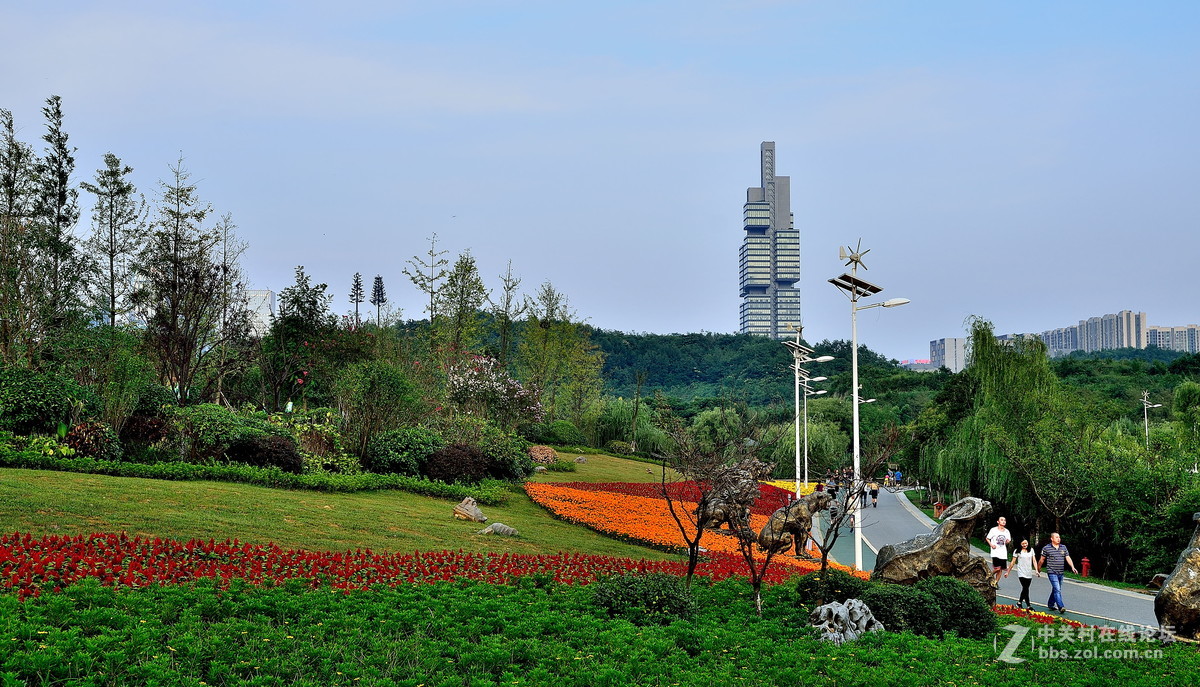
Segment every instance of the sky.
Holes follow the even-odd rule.
[[[228,213],[249,247],[242,261],[253,287],[280,290],[292,283],[296,265],[330,288],[335,312],[346,314],[352,274],[382,275],[391,303],[405,320],[424,318],[424,297],[403,273],[407,261],[427,254],[433,234],[449,261],[470,250],[488,287],[496,292],[509,260],[527,295],[547,281],[566,296],[578,317],[599,328],[638,333],[736,332],[738,325],[738,261],[746,187],[759,186],[759,144],[776,141],[777,174],[792,177],[792,208],[801,233],[805,338],[850,339],[849,302],[826,280],[843,272],[837,248],[863,242],[867,278],[910,305],[859,314],[859,342],[896,360],[928,358],[932,339],[965,335],[968,317],[984,317],[1001,333],[1038,332],[1121,310],[1145,311],[1152,326],[1200,322],[1196,267],[1200,249],[1196,185],[1200,170],[1200,2],[882,2],[732,2],[390,1],[0,2],[0,107],[14,113],[19,138],[42,149],[44,99],[61,95],[79,181],[91,180],[110,151],[135,168],[132,180],[151,202],[180,158],[216,217]],[[81,192],[80,235],[90,232],[91,195]]]

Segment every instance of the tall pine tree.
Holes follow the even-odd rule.
[[[131,289],[131,268],[136,252],[146,238],[146,208],[144,200],[135,196],[136,188],[127,178],[134,170],[112,153],[104,155],[105,167],[96,172],[95,183],[82,182],[82,188],[97,197],[93,209],[93,232],[85,247],[98,267],[99,277],[93,293],[94,305],[112,328],[116,326],[118,317],[128,312],[130,308],[127,298]]]
[[[381,319],[380,315],[381,307],[388,302],[382,277],[377,274],[374,278],[371,297],[369,302],[377,308],[377,326],[381,326]]]
[[[354,304],[354,320],[356,328],[360,326],[359,306],[364,300],[364,287],[361,273],[356,272],[353,277],[352,284],[349,295],[350,302]]]

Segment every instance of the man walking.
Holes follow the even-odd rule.
[[[1065,544],[1061,544],[1061,538],[1058,532],[1050,534],[1050,544],[1043,547],[1037,566],[1039,573],[1044,567],[1052,588],[1047,605],[1049,611],[1059,610],[1060,614],[1066,612],[1061,590],[1064,576],[1064,565],[1069,566],[1073,573],[1078,572]]]

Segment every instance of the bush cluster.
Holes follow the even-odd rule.
[[[557,420],[547,423],[538,423],[527,426],[525,432],[525,436],[536,443],[560,446],[580,446],[589,444],[586,436],[572,423],[566,420]]]
[[[955,632],[958,636],[977,639],[985,637],[994,631],[997,623],[995,614],[980,594],[968,584],[955,578],[941,576],[928,578],[919,582],[915,589],[930,595],[942,613],[942,629],[946,632]]]
[[[76,424],[68,431],[63,439],[63,443],[73,449],[79,455],[105,460],[114,460],[121,457],[121,447],[116,434],[110,425],[101,421],[90,421]]]
[[[425,475],[431,479],[449,483],[478,483],[488,475],[488,460],[478,447],[466,444],[455,444],[437,449],[425,463]]]
[[[629,442],[618,440],[610,440],[605,444],[605,448],[610,454],[623,456],[633,454],[632,446]]]
[[[696,614],[696,602],[691,589],[686,584],[683,578],[663,573],[649,573],[612,576],[603,578],[591,585],[595,605],[614,618],[622,618],[638,625],[667,624],[679,619],[688,619]]]
[[[914,586],[878,583],[872,585],[859,597],[871,610],[875,618],[881,622],[888,631],[897,632],[910,632],[924,636],[940,636],[943,628],[943,612],[932,595]]]
[[[799,604],[817,606],[835,602],[843,603],[849,598],[860,598],[872,583],[839,569],[829,568],[823,572],[818,570],[804,575],[797,580],[796,591]]]
[[[92,390],[82,386],[67,378],[44,374],[27,369],[12,367],[0,367],[0,430],[7,430],[19,434],[54,433],[60,424],[69,424],[73,416],[88,417],[94,416],[99,406],[99,399]]]
[[[226,455],[230,461],[258,467],[274,467],[288,473],[299,474],[304,471],[304,462],[295,442],[291,437],[268,435],[247,437],[236,440],[229,446]]]
[[[509,492],[506,483],[486,479],[477,485],[453,484],[400,475],[315,473],[311,474],[292,474],[273,467],[263,468],[239,464],[197,464],[180,462],[134,463],[123,461],[109,461],[53,455],[30,449],[14,450],[0,446],[0,467],[52,470],[81,473],[168,480],[205,480],[250,484],[267,487],[342,493],[391,489],[458,501],[470,495],[483,505],[501,505],[507,501]]]
[[[375,435],[368,443],[364,459],[364,467],[373,472],[412,475],[421,474],[429,458],[444,445],[440,434],[423,427],[417,426],[392,430]]]

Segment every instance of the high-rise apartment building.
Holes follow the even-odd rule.
[[[800,280],[800,239],[790,208],[790,177],[775,175],[775,142],[763,142],[760,147],[761,186],[749,188],[743,214],[744,241],[740,251],[740,332],[785,339],[790,334],[789,325],[799,326],[801,322],[801,306],[800,291],[794,286]]]

